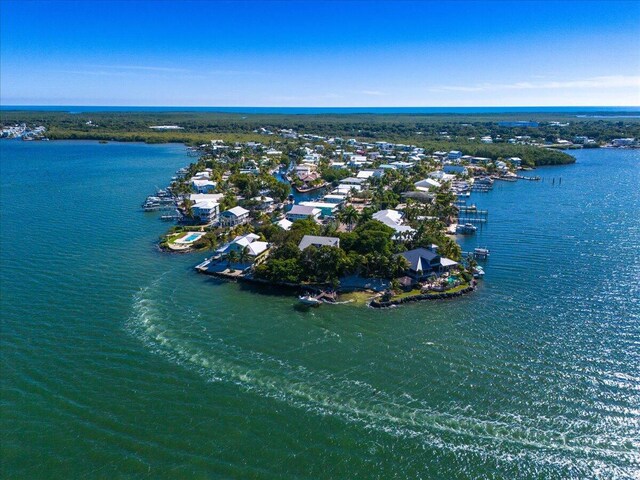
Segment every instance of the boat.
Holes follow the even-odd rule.
[[[490,252],[488,248],[482,247],[476,247],[474,250],[474,256],[478,257],[479,258],[487,258],[490,254]]]
[[[480,278],[484,276],[485,274],[485,273],[484,269],[480,266],[475,266],[473,272],[473,277],[476,278]]]
[[[303,296],[299,296],[299,301],[304,304],[310,306],[318,306],[322,303],[321,300],[320,300],[315,297],[311,295],[305,295]]]
[[[477,231],[477,227],[470,223],[464,223],[466,224],[461,224],[457,225],[456,229],[456,233],[459,234],[473,234]]]
[[[142,204],[142,209],[145,211],[155,211],[160,210],[164,207],[157,202],[147,201],[146,202]]]

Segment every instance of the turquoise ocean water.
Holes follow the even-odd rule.
[[[354,305],[326,306],[310,311],[297,310],[294,298],[196,275],[191,268],[205,255],[162,255],[154,244],[167,225],[138,209],[145,196],[167,183],[175,170],[189,162],[183,146],[79,142],[38,142],[1,141],[0,145],[1,271],[0,477],[10,478],[635,478],[640,468],[640,152],[605,150],[576,151],[576,165],[537,169],[544,182],[501,183],[489,194],[474,194],[471,201],[489,210],[489,223],[463,246],[487,245],[492,252],[485,279],[476,293],[453,301],[423,303],[382,311]]]

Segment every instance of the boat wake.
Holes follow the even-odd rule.
[[[627,476],[631,472],[611,465],[627,465],[631,470],[640,463],[640,443],[599,437],[572,435],[570,423],[566,429],[552,428],[540,419],[504,414],[488,419],[474,414],[470,407],[463,408],[447,405],[448,411],[439,411],[406,393],[381,391],[362,381],[322,371],[314,371],[256,351],[250,351],[230,344],[228,340],[213,337],[203,326],[199,331],[194,326],[200,315],[196,312],[183,312],[180,329],[175,328],[171,321],[178,313],[175,305],[169,305],[155,291],[161,279],[135,294],[132,314],[127,323],[127,329],[153,351],[186,368],[196,371],[208,381],[232,383],[244,390],[277,400],[315,414],[335,417],[367,429],[418,442],[427,448],[475,454],[498,463],[531,462],[537,465],[583,472],[610,472],[615,468],[614,476]],[[201,338],[193,339],[183,332],[183,327],[197,332]],[[191,323],[183,323],[185,316]]]

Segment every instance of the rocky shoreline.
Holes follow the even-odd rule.
[[[428,300],[440,300],[454,298],[473,292],[476,287],[476,283],[474,281],[468,288],[451,293],[446,292],[431,294],[423,294],[415,295],[396,300],[383,301],[379,301],[376,299],[372,300],[369,304],[372,308],[387,308],[412,302]]]

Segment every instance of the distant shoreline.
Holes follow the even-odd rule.
[[[121,112],[173,113],[184,112],[230,113],[245,114],[298,114],[302,115],[343,114],[409,114],[420,115],[461,114],[572,114],[601,114],[605,118],[614,116],[609,114],[629,113],[633,115],[616,115],[615,118],[640,118],[640,106],[583,106],[579,107],[559,106],[547,106],[541,107],[529,106],[439,107],[279,107],[275,106],[267,107],[252,107],[234,106],[230,107],[216,106],[140,106],[60,105],[1,105],[0,111],[32,111],[78,113]]]

